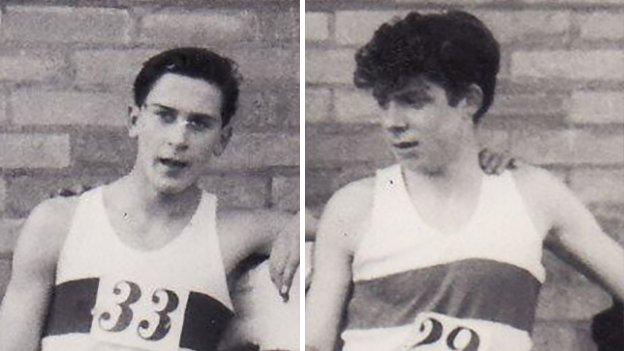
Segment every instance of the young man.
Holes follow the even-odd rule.
[[[288,215],[265,211],[217,212],[217,198],[197,188],[197,181],[206,164],[222,153],[232,134],[230,121],[236,110],[239,87],[239,79],[233,62],[208,50],[196,48],[180,48],[159,53],[144,64],[134,83],[134,105],[129,116],[129,135],[137,139],[138,149],[134,166],[130,173],[112,183],[89,191],[78,197],[55,198],[42,203],[34,209],[25,223],[14,254],[13,272],[0,312],[0,348],[4,351],[53,350],[215,350],[234,311],[225,278],[244,259],[254,253],[268,253],[274,247],[272,277],[282,293],[287,294],[298,260],[298,219]]]
[[[544,170],[526,165],[499,175],[487,175],[479,168],[476,129],[492,101],[499,64],[499,45],[481,21],[466,12],[453,11],[443,14],[421,15],[415,12],[395,23],[382,25],[369,43],[356,53],[355,85],[371,91],[384,110],[380,122],[399,164],[378,171],[376,176],[353,182],[337,192],[326,206],[318,228],[312,283],[307,296],[306,323],[306,347],[310,350],[334,350],[340,330],[344,350],[397,350],[530,351],[532,343],[530,338],[539,291],[546,275],[541,260],[543,245],[562,257],[569,258],[617,298],[624,299],[624,250],[601,230],[589,211],[560,181]]]

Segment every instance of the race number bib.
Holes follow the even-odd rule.
[[[99,283],[96,304],[92,312],[93,317],[90,331],[90,335],[100,341],[154,351],[174,350],[179,348],[180,338],[189,292],[177,289],[173,290],[165,288],[137,283],[129,280],[108,278],[102,278]]]
[[[470,321],[429,312],[425,312],[419,314],[416,318],[414,324],[413,338],[408,349],[416,351],[482,351],[489,350],[490,340],[491,339],[488,331],[481,328]]]

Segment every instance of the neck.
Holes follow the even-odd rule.
[[[201,196],[201,192],[195,184],[178,193],[165,193],[157,190],[134,169],[127,175],[116,182],[118,193],[124,200],[128,207],[138,210],[144,213],[148,216],[163,217],[178,217],[186,215],[195,210],[199,202]]]
[[[416,167],[416,169],[411,169],[407,167],[401,167],[406,183],[415,185],[416,183],[437,189],[441,192],[455,192],[459,189],[469,189],[480,183],[483,172],[480,168],[478,160],[478,153],[479,149],[475,140],[471,139],[470,141],[466,142],[451,161],[442,166],[436,167]]]

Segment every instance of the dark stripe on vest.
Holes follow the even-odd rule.
[[[96,302],[99,278],[89,278],[64,282],[54,287],[48,311],[47,319],[42,333],[42,337],[55,336],[73,333],[80,333],[89,334],[92,322],[92,310]],[[233,312],[220,302],[207,295],[195,292],[190,292],[184,316],[184,322],[181,333],[180,342],[180,347],[200,351],[211,351],[217,349],[222,334],[233,316]]]
[[[528,332],[532,329],[537,301],[541,284],[537,279],[526,270],[510,264],[484,259],[469,259],[446,264],[422,268],[365,281],[359,281],[355,283],[347,314],[347,329],[365,329],[401,326],[412,323],[418,313],[427,311],[439,313],[458,318],[470,318],[502,323]]]
[[[184,323],[180,343],[181,347],[197,350],[216,350],[222,335],[233,314],[230,310],[218,301],[202,294],[191,292],[189,296],[184,318]]]
[[[89,333],[92,320],[92,316],[91,311],[95,304],[99,282],[99,278],[91,278],[65,282],[54,287],[49,306],[46,324],[43,330],[43,337],[71,333]]]

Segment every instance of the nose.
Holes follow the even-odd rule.
[[[175,151],[184,151],[188,149],[188,129],[185,122],[181,118],[178,123],[173,124],[169,129],[167,135],[167,144],[174,147]]]
[[[399,134],[405,131],[408,127],[408,123],[404,112],[402,108],[398,106],[396,102],[390,101],[387,108],[386,113],[386,117],[384,120],[384,127],[394,135]]]

